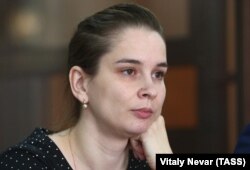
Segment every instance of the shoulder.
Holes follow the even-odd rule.
[[[27,145],[27,149],[25,148],[15,147],[11,147],[2,153],[1,152],[0,159],[0,168],[1,170],[4,169],[4,170],[11,169],[46,169],[48,168],[48,164],[46,160],[43,160],[43,159],[42,155],[35,151],[30,150],[28,146]]]
[[[250,153],[250,124],[246,126],[244,130],[243,130],[239,136],[235,149],[235,151],[233,152],[238,153]]]
[[[48,136],[49,132],[48,130],[41,128],[37,128],[27,138],[18,144],[9,148],[0,154],[0,170],[5,169],[3,170],[12,169],[49,169],[57,167],[65,167],[65,169],[70,169],[70,167],[62,154],[58,148]]]

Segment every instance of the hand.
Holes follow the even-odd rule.
[[[130,141],[135,157],[141,159],[146,159],[152,169],[156,169],[156,154],[161,153],[172,153],[172,150],[170,146],[168,138],[164,119],[162,115],[160,115],[152,124],[148,129],[148,130],[136,138],[131,138]]]

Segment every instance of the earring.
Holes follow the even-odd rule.
[[[87,103],[84,102],[83,105],[82,105],[84,110],[87,109],[88,106]]]

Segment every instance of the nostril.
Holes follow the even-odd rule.
[[[138,91],[139,97],[144,98],[150,98],[151,95],[149,90],[145,88],[142,88]]]

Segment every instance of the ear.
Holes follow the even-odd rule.
[[[86,103],[88,102],[88,98],[86,90],[87,90],[88,78],[89,78],[87,74],[83,71],[81,67],[77,66],[73,66],[70,70],[69,75],[69,80],[71,88],[71,90],[74,96],[82,103]]]

